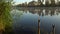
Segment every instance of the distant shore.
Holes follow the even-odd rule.
[[[50,10],[55,9],[53,10],[58,9],[60,10],[60,7],[37,7],[39,6],[35,7],[30,7],[32,6],[28,7],[22,6],[23,7],[17,6],[16,6],[12,9],[16,9],[14,8],[24,10],[35,9],[49,9],[47,10],[52,9]]]
[[[18,8],[60,8],[60,7],[15,7]]]

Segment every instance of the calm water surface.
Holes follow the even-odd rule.
[[[40,28],[41,34],[48,34],[46,33],[50,34],[52,30],[52,24],[55,24],[55,32],[56,34],[60,34],[60,8],[56,8],[52,9],[54,8],[44,9],[37,9],[33,8],[35,9],[15,9],[11,11],[11,14],[13,18],[14,23],[13,24],[14,33],[17,34],[38,34],[38,20],[40,17]]]

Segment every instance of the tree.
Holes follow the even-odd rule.
[[[0,24],[3,24],[1,25],[0,26],[1,26],[4,28],[0,28],[1,31],[1,29],[5,31],[5,32],[11,32],[11,29],[10,31],[12,24],[12,18],[10,14],[10,12],[12,4],[12,0],[0,0]],[[9,33],[5,33],[7,34]]]
[[[51,6],[55,6],[55,0],[51,0]]]

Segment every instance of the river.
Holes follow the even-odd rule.
[[[48,34],[46,33],[50,34],[52,31],[52,24],[55,24],[55,34],[60,34],[60,8],[48,8],[50,9],[46,8],[47,9],[43,8],[45,9],[33,8],[35,9],[29,8],[30,9],[26,8],[27,9],[23,8],[25,9],[18,8],[20,9],[14,9],[10,12],[13,18],[13,23],[14,21],[13,25],[13,29],[15,34],[38,34],[38,20],[40,17],[40,33],[43,34]]]

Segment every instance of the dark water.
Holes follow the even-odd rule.
[[[45,8],[47,9],[43,8],[45,9],[41,8],[43,9],[39,8],[41,9],[37,8],[32,8],[26,9],[28,8],[24,9],[22,9],[18,8],[20,9],[15,9],[11,11],[11,14],[13,18],[14,23],[13,24],[14,33],[17,34],[38,34],[38,20],[40,17],[40,28],[41,34],[48,34],[46,33],[50,34],[52,30],[52,24],[55,24],[55,32],[56,34],[60,34],[60,8]]]

